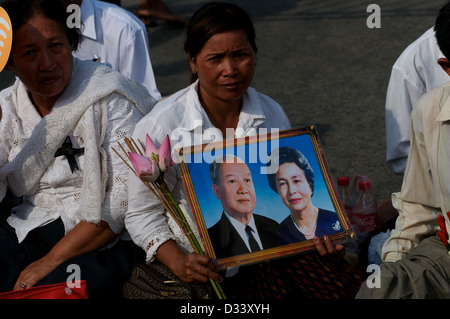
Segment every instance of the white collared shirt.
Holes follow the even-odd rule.
[[[450,147],[450,82],[422,96],[411,116],[411,145],[401,192],[392,194],[393,206],[399,211],[395,229],[391,230],[391,235],[383,247],[382,255],[383,261],[395,261],[402,258],[418,245],[421,240],[429,236],[434,236],[438,229],[437,216],[442,213],[447,221],[447,230],[450,230],[449,223],[445,213],[450,210],[450,171],[449,167]]]
[[[247,225],[245,225],[229,215],[226,211],[224,211],[225,215],[238,233],[246,245],[248,249],[251,253],[252,249],[250,248],[249,237],[245,229]],[[248,223],[248,227],[249,225],[252,230],[251,231],[260,248],[260,249],[264,249],[258,233],[253,214]]]
[[[412,111],[416,106],[421,96],[427,92],[432,90],[449,81],[449,77],[438,64],[437,60],[444,57],[437,44],[433,28],[430,28],[419,38],[407,47],[399,57],[393,66],[387,92],[385,109],[386,141],[386,162],[391,171],[402,174],[404,173],[410,144],[410,116]]]
[[[147,133],[153,140],[158,148],[167,134],[170,136],[172,149],[174,149],[206,143],[210,140],[222,140],[222,133],[210,121],[198,98],[197,89],[198,81],[159,102],[150,113],[138,123],[133,134],[133,139],[144,141]],[[176,240],[180,247],[187,252],[191,252],[192,248],[183,233],[175,222],[168,216],[160,202],[152,195],[145,186],[132,172],[129,181],[129,202],[128,209],[125,219],[126,226],[135,243],[147,252],[147,262],[152,261],[160,245],[170,239]],[[267,133],[272,129],[284,130],[291,127],[288,119],[281,106],[270,98],[249,87],[243,98],[243,104],[234,137],[240,137],[257,134],[259,129],[265,129]],[[164,174],[166,183],[183,211],[197,237],[200,238],[197,230],[180,175],[179,169],[175,166]]]
[[[91,0],[83,0],[81,7],[81,13],[82,31],[83,37],[78,49],[72,55],[82,60],[92,60],[96,58],[104,59],[112,68],[127,77],[144,85],[152,96],[157,100],[161,99],[161,94],[157,88],[150,58],[148,36],[146,29],[142,22],[133,14],[122,8],[107,2]]]

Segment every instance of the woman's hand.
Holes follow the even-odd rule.
[[[222,282],[223,278],[217,273],[219,269],[216,263],[206,255],[201,255],[194,253],[187,255],[182,251],[178,247],[174,241],[170,240],[159,247],[157,253],[157,259],[170,268],[176,276],[177,275],[182,280],[187,283],[197,283],[201,282],[204,283],[208,281],[208,277],[216,281]]]
[[[206,255],[199,255],[195,253],[190,253],[192,254],[186,255],[177,272],[176,275],[181,278],[184,282],[193,283],[203,282],[203,283],[207,282],[209,277],[219,282],[223,281],[222,277],[217,273],[219,269],[215,262]]]
[[[328,236],[324,236],[323,239],[319,238],[317,236],[313,238],[313,241],[317,249],[317,250],[321,256],[329,256],[341,258],[346,254],[345,248],[344,246],[339,244],[335,245],[333,243],[329,238]]]
[[[42,258],[34,262],[29,265],[20,273],[19,277],[15,283],[14,290],[24,289],[33,287],[34,285],[46,276],[58,266],[60,262],[53,260],[46,255]]]
[[[43,257],[27,266],[21,273],[15,285],[14,289],[21,289],[30,288],[47,275],[63,262],[69,259],[98,249],[103,247],[112,241],[117,236],[110,228],[107,222],[102,221],[98,224],[94,224],[81,221],[71,230]]]

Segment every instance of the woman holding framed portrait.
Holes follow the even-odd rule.
[[[156,144],[161,144],[165,137],[169,136],[173,151],[195,145],[258,134],[261,129],[285,130],[291,127],[286,114],[278,103],[250,87],[256,67],[256,54],[255,31],[252,21],[243,9],[230,3],[213,2],[203,5],[191,18],[186,31],[185,48],[191,70],[191,85],[159,102],[152,111],[138,123],[133,134],[133,140],[144,140],[147,133]],[[126,226],[134,242],[145,251],[147,264],[157,260],[164,264],[183,281],[188,283],[207,282],[209,277],[222,283],[227,298],[298,298],[311,296],[298,282],[307,277],[298,273],[295,280],[287,270],[291,263],[295,263],[301,268],[301,264],[296,257],[283,259],[282,265],[277,265],[275,261],[241,267],[236,275],[224,279],[215,261],[205,255],[195,254],[187,238],[156,197],[152,195],[141,181],[131,172],[129,182],[129,204],[125,220]],[[178,167],[176,164],[170,171],[165,172],[165,181],[195,234],[199,238],[197,229]],[[317,244],[327,254],[335,254],[336,250],[330,241]],[[350,292],[348,281],[344,278],[342,285],[344,293]],[[324,286],[324,298],[329,289]]]

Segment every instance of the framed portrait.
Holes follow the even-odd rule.
[[[315,125],[280,131],[263,132],[262,134],[183,148],[180,152],[182,158],[180,169],[182,178],[205,251],[210,257],[215,258],[221,268],[244,265],[304,252],[315,249],[312,237],[326,235],[335,242],[353,238],[355,235],[339,197],[320,144]]]

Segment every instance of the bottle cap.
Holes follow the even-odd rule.
[[[337,182],[339,186],[345,186],[349,185],[349,177],[345,177],[347,176],[343,177],[339,177],[337,178]]]
[[[361,180],[360,182],[359,180],[359,185],[358,185],[360,190],[369,190],[371,187],[371,181],[369,180]]]

